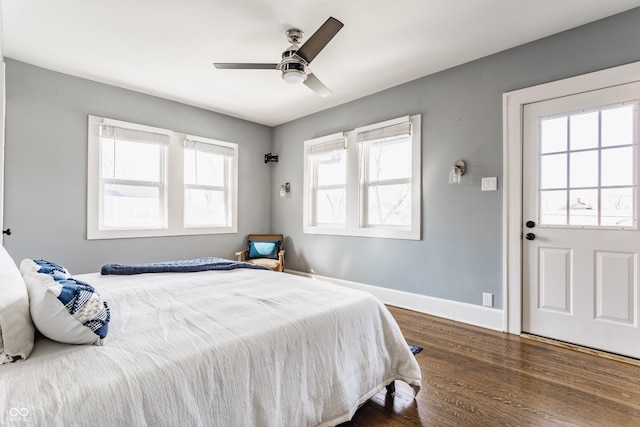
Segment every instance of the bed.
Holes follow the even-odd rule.
[[[109,329],[102,345],[72,345],[54,341],[37,334],[32,353],[25,360],[0,365],[0,424],[44,425],[267,426],[333,426],[351,419],[358,407],[395,380],[406,381],[417,393],[421,384],[420,369],[397,324],[385,306],[370,294],[300,276],[259,269],[236,268],[231,270],[182,273],[155,273],[128,275],[103,275],[96,273],[73,276],[96,289],[110,307]]]

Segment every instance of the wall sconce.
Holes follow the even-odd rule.
[[[465,173],[466,169],[466,165],[463,160],[459,160],[453,163],[449,176],[449,184],[461,184],[461,178]]]
[[[264,155],[264,161],[265,163],[278,162],[278,155],[273,155],[272,153],[268,153]]]
[[[281,185],[280,190],[280,197],[282,198],[286,197],[287,194],[290,193],[291,189],[290,183],[288,182],[284,183],[286,184]]]

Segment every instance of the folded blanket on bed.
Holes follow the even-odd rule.
[[[101,275],[130,275],[148,273],[181,272],[197,272],[211,270],[230,270],[239,268],[260,269],[264,269],[268,270],[268,268],[263,266],[245,262],[241,262],[215,257],[205,257],[189,260],[180,260],[163,262],[140,264],[116,264],[112,263],[106,264],[101,267]]]

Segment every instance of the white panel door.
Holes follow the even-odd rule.
[[[523,331],[538,335],[633,357],[640,358],[638,255],[640,251],[640,232],[638,228],[638,148],[638,100],[640,96],[640,83],[634,83],[526,105],[524,109],[523,190]]]

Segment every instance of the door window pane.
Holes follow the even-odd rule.
[[[567,203],[567,192],[563,190],[559,191],[541,191],[540,194],[541,224],[550,225],[566,225],[567,221],[567,211],[566,207]]]
[[[601,145],[604,147],[622,145],[629,145],[633,144],[633,122],[634,104],[630,104],[621,107],[606,109],[602,111],[602,141]]]
[[[608,189],[602,190],[602,206],[601,221],[602,225],[611,226],[622,226],[633,227],[633,188],[617,188],[615,189]]]
[[[618,148],[602,150],[602,186],[620,186],[633,185],[634,166],[633,147],[625,147],[623,148]]]
[[[594,187],[598,185],[598,151],[583,151],[585,152],[570,153],[570,188],[585,187]]]
[[[571,190],[569,198],[569,225],[598,225],[598,199],[597,190]]]
[[[541,142],[540,151],[542,154],[556,152],[567,151],[567,116],[561,117],[541,120]]]
[[[570,118],[570,149],[574,150],[594,148],[598,148],[598,140],[599,136],[598,131],[599,122],[598,124],[599,116],[598,111],[591,112],[573,115]]]
[[[540,182],[541,189],[562,188],[567,188],[567,154],[558,154],[556,155],[547,155],[541,157]]]

